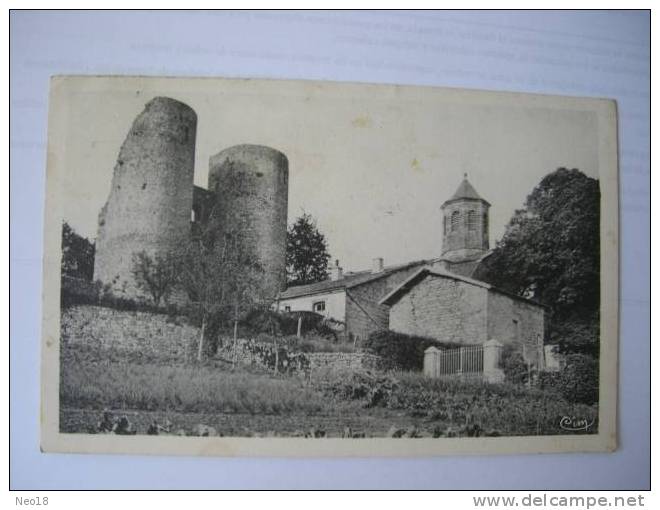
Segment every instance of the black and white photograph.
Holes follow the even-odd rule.
[[[42,365],[42,450],[106,453],[178,453],[208,455],[411,455],[514,452],[609,451],[616,449],[618,314],[618,197],[616,104],[607,100],[390,85],[241,79],[60,76],[51,79],[46,200]]]

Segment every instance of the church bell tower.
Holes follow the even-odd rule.
[[[467,179],[467,173],[455,193],[442,205],[443,217],[443,232],[442,259],[453,264],[458,264],[476,261],[489,251],[489,213],[490,203],[481,197]]]

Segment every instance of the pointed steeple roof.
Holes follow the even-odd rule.
[[[462,181],[458,187],[456,191],[444,204],[447,204],[454,201],[459,200],[468,199],[475,200],[479,200],[484,202],[489,205],[490,205],[487,201],[480,196],[468,180],[467,177],[467,173],[465,173]]]

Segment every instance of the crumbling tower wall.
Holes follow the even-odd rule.
[[[96,247],[94,278],[112,286],[113,292],[131,298],[141,298],[145,295],[136,288],[131,270],[133,254],[142,250],[152,254],[171,251],[189,240],[193,193],[194,160],[197,117],[195,111],[185,104],[167,97],[156,97],[147,103],[144,109],[135,120],[120,150],[113,176],[111,189],[108,199],[99,216],[99,225]]]
[[[209,166],[208,189],[215,193],[216,205],[213,212],[217,215],[221,238],[228,234],[239,237],[249,256],[259,263],[264,272],[261,288],[261,298],[274,300],[279,291],[286,289],[286,246],[288,191],[288,160],[284,154],[269,147],[254,145],[238,145],[224,150],[210,158]]]

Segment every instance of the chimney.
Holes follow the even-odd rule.
[[[332,281],[336,281],[342,279],[343,277],[343,271],[341,267],[339,265],[339,260],[335,260],[335,265],[331,267],[330,272],[330,278]]]
[[[382,257],[377,257],[379,258],[374,258],[372,261],[372,273],[378,273],[383,272],[384,268],[384,262]]]

